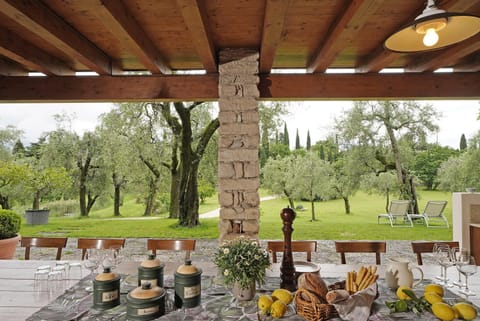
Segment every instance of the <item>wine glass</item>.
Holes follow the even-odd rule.
[[[460,247],[454,247],[452,248],[452,252],[454,263],[454,265],[457,266],[458,262],[459,261],[461,257],[470,256],[470,252],[469,249]],[[458,280],[452,283],[460,288],[462,288],[464,285],[461,278],[461,273],[457,268],[458,272]]]
[[[84,263],[85,268],[89,270],[90,271],[91,279],[91,285],[89,285],[84,289],[89,292],[93,292],[93,282],[95,278],[95,272],[98,268],[100,264],[101,259],[99,254],[97,250],[95,249],[88,249],[87,252],[87,257]]]
[[[434,243],[432,251],[435,260],[438,264],[439,259],[439,255],[438,252],[441,247],[448,247],[448,245],[441,243]],[[444,270],[442,266],[441,265],[440,275],[436,275],[438,276],[434,277],[438,280],[443,281],[445,277],[444,274],[443,270]]]
[[[448,267],[449,267],[453,266],[454,262],[452,254],[452,251],[449,246],[445,244],[435,243],[438,246],[434,246],[435,250],[434,254],[438,264],[441,266],[442,270],[443,280],[441,280],[443,286],[448,287],[452,287],[453,285],[454,284],[448,283],[447,272]]]
[[[477,267],[474,256],[469,255],[461,255],[458,260],[456,266],[459,272],[462,273],[465,277],[465,288],[458,291],[468,297],[469,296],[474,296],[477,294],[476,293],[470,290],[468,286],[468,277],[476,273],[477,271]]]
[[[119,249],[112,249],[108,250],[102,262],[103,267],[110,267],[112,271],[123,261],[123,255],[121,254]]]

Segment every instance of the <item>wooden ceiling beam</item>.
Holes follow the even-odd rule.
[[[19,65],[12,61],[0,58],[0,76],[27,76],[29,71],[25,69]]]
[[[75,75],[74,71],[63,62],[59,60],[40,49],[14,35],[13,33],[5,29],[0,29],[0,54],[15,62],[25,66],[27,69],[43,73],[47,75]]]
[[[260,52],[260,58],[259,69],[261,73],[270,73],[272,68],[276,52],[283,33],[287,10],[291,0],[267,0],[266,4],[263,24],[262,37]]]
[[[477,53],[470,56],[466,57],[457,63],[454,68],[454,72],[479,72],[480,70],[480,53]]]
[[[430,55],[425,55],[420,58],[415,58],[410,61],[405,68],[405,71],[412,72],[434,71],[439,68],[446,66],[450,63],[456,64],[456,62],[478,50],[480,50],[480,33],[478,35],[462,42],[453,47],[449,47]]]
[[[186,25],[190,33],[196,49],[202,63],[207,73],[213,73],[218,71],[217,63],[217,59],[215,51],[215,46],[208,30],[207,17],[206,13],[201,1],[195,0],[177,0],[177,4],[181,11]]]
[[[368,74],[318,74],[296,75],[278,74],[261,76],[259,85],[260,97],[265,100],[315,100],[319,99],[354,100],[368,100],[387,99],[391,100],[418,99],[480,99],[480,73],[434,73],[386,74],[370,73]]]
[[[371,74],[279,74],[261,75],[259,86],[261,100],[332,100],[409,99],[480,99],[480,73],[433,73],[387,74],[369,73]],[[156,101],[209,101],[218,100],[218,75],[213,74],[205,75],[141,76],[55,77],[0,77],[0,102],[94,102]]]
[[[375,1],[373,2],[362,0],[350,1],[348,7],[344,9],[337,20],[333,22],[333,28],[331,28],[326,38],[315,51],[307,65],[307,73],[320,72],[324,72],[332,64],[339,52],[353,40],[361,30],[361,27],[365,22],[368,17],[367,12],[375,12],[380,5],[380,1]]]
[[[90,9],[97,14],[102,22],[111,32],[117,38],[131,48],[145,68],[153,74],[163,73],[164,74],[171,74],[171,70],[165,62],[159,50],[154,45],[146,33],[138,23],[136,19],[121,1],[115,0],[102,0],[98,6],[92,7],[90,2],[83,1],[78,3],[86,6],[90,6]]]
[[[16,0],[0,0],[0,6],[2,9],[2,13],[31,32],[57,48],[99,74],[106,75],[110,74],[110,59],[92,43],[86,40],[87,39],[44,5],[43,1],[29,0],[18,1]]]

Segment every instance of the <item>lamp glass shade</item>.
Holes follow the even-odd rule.
[[[388,50],[401,53],[406,53],[419,52],[439,49],[451,45],[469,38],[480,32],[480,17],[458,13],[441,13],[418,19],[412,23],[402,28],[391,36],[385,41],[384,45]],[[417,31],[416,26],[434,19],[446,19],[447,23],[444,27],[436,31],[439,38],[437,43],[432,46],[426,46],[423,41],[425,34]]]

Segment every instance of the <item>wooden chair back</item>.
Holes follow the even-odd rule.
[[[451,248],[455,247],[459,247],[459,242],[455,241],[441,241],[433,242],[417,241],[413,241],[411,242],[412,250],[416,255],[417,257],[417,261],[418,265],[423,265],[422,254],[423,253],[432,253],[434,244],[437,243],[447,244]]]
[[[340,254],[341,260],[341,264],[346,264],[346,260],[345,253],[375,253],[376,259],[376,264],[379,265],[381,264],[381,253],[386,253],[386,242],[382,241],[335,241],[336,252]]]
[[[125,244],[125,238],[79,238],[78,241],[77,248],[82,250],[82,255],[81,259],[84,260],[87,255],[87,249],[113,249],[120,250]]]
[[[21,237],[21,247],[25,247],[25,260],[30,260],[30,252],[32,247],[43,248],[57,248],[56,260],[60,260],[61,258],[63,248],[65,248],[67,243],[67,238],[60,238],[38,237]]]
[[[195,250],[196,243],[196,239],[147,239],[147,249],[152,251],[152,254],[157,255],[156,251],[158,250],[181,251],[185,251],[185,260],[190,259],[190,253]]]
[[[307,261],[311,263],[311,258],[312,252],[317,252],[317,241],[292,241],[292,252],[306,252]],[[284,253],[284,241],[268,241],[267,244],[268,251],[271,253],[273,263],[277,263],[277,252]]]

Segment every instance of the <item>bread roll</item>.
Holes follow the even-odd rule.
[[[328,291],[327,285],[317,272],[315,273],[311,272],[307,272],[300,275],[298,279],[297,284],[298,288],[303,288],[313,293],[323,301],[326,302],[326,295]]]
[[[339,289],[341,290],[332,290],[328,292],[327,291],[326,298],[327,302],[331,304],[333,304],[344,300],[348,298],[349,296],[349,292],[345,290]]]

